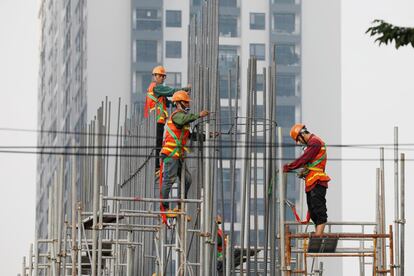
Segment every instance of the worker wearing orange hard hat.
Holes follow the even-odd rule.
[[[160,161],[159,157],[162,144],[163,135],[166,118],[168,117],[167,106],[168,101],[166,97],[171,97],[174,93],[181,90],[185,91],[189,91],[191,88],[191,84],[183,88],[174,88],[164,85],[164,82],[167,76],[166,69],[162,66],[155,66],[152,71],[153,80],[150,84],[147,90],[146,100],[144,110],[144,117],[149,117],[149,111],[155,110],[156,112],[157,129],[156,132],[156,175],[158,175],[160,166]]]
[[[304,124],[296,124],[292,126],[290,133],[291,138],[298,144],[306,146],[303,154],[292,162],[284,165],[283,172],[289,172],[302,168],[298,176],[305,179],[305,190],[306,192],[309,217],[316,225],[315,235],[322,235],[327,221],[326,192],[330,178],[325,171],[327,160],[327,153],[326,146],[323,140],[314,134],[310,133]]]
[[[190,123],[200,118],[207,116],[210,112],[204,110],[197,114],[190,113],[190,97],[186,91],[178,91],[172,96],[172,101],[176,107],[176,109],[167,120],[163,143],[161,151],[161,156],[163,161],[161,165],[160,188],[160,195],[162,199],[168,199],[172,187],[176,180],[180,180],[181,172],[185,155],[187,141],[191,138],[190,127]],[[186,166],[185,171],[185,199],[186,197],[191,184],[191,176]],[[161,202],[161,210],[169,210],[169,206],[168,202]],[[174,212],[169,212],[166,214],[174,214]],[[175,211],[180,210],[177,207]],[[179,187],[179,194],[181,190]]]

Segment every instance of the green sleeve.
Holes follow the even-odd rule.
[[[187,87],[181,88],[174,88],[160,84],[159,84],[155,86],[153,90],[155,95],[158,97],[161,96],[169,97],[173,96],[174,93],[180,90],[188,91],[189,90]]]
[[[185,125],[190,123],[196,120],[200,117],[198,114],[194,114],[192,113],[186,114],[183,112],[179,112],[173,115],[172,119],[174,123],[174,124],[181,128],[182,127]]]

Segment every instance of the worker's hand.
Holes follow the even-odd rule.
[[[218,137],[220,134],[219,132],[210,132],[209,137],[212,138]]]
[[[199,114],[200,118],[206,117],[209,113],[209,111],[205,110],[201,111]]]
[[[289,172],[288,164],[285,164],[283,167],[283,172],[285,173]]]

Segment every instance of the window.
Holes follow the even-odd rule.
[[[136,43],[136,55],[137,61],[146,62],[157,62],[157,41],[155,40],[138,40]]]
[[[232,195],[232,187],[231,183],[232,178],[231,173],[231,169],[229,168],[223,168],[223,186],[224,194],[225,208],[224,212],[225,220],[230,221],[231,215],[231,204],[232,204],[230,200]],[[236,168],[235,171],[235,180],[234,182],[235,186],[235,190],[234,197],[237,198],[240,194],[240,181],[241,173],[240,169]],[[237,221],[239,216],[236,203],[235,203],[234,207],[235,213],[235,220]],[[221,203],[220,205],[219,203],[220,207],[221,209]]]
[[[295,107],[293,106],[278,106],[276,114],[276,120],[279,126],[290,128],[295,122]]]
[[[264,79],[263,74],[257,74],[256,83],[256,90],[259,91],[263,91],[264,89]]]
[[[136,72],[136,78],[135,76],[136,82],[136,93],[139,94],[145,94],[147,91],[147,89],[152,80],[152,76],[151,73],[143,72]]]
[[[220,6],[223,7],[237,7],[237,0],[220,0],[219,3]]]
[[[280,45],[276,45],[276,63],[282,65],[297,65],[299,61],[299,57],[298,55],[295,51],[295,45],[293,44],[278,44]]]
[[[228,72],[229,69],[233,69],[236,68],[237,58],[237,47],[235,46],[219,46],[219,65],[221,72]]]
[[[264,118],[264,105],[255,105],[257,106],[253,107],[255,110],[255,117],[258,119]]]
[[[167,77],[165,80],[165,85],[172,87],[178,88],[182,87],[181,78],[181,73],[179,72],[168,72]]]
[[[250,56],[254,56],[259,60],[265,60],[265,44],[250,44]]]
[[[276,92],[278,96],[295,96],[295,75],[293,74],[278,74],[276,77]]]
[[[161,19],[159,15],[159,13],[157,9],[137,9],[136,12],[136,29],[139,30],[148,31],[161,30]]]
[[[255,30],[264,30],[265,28],[265,14],[263,13],[250,13],[250,29]]]
[[[228,72],[226,75],[223,71],[223,74],[220,74],[219,77],[219,84],[220,98],[224,99],[228,99],[229,97],[229,79]],[[236,81],[235,77],[234,72],[233,72],[230,77],[230,87],[231,91],[230,96],[233,100],[236,96]]]
[[[272,0],[273,3],[282,4],[295,4],[295,0]]]
[[[166,58],[181,58],[181,41],[166,41]]]
[[[221,15],[219,17],[219,32],[220,36],[227,37],[237,37],[238,35],[237,20],[237,16]]]
[[[275,13],[274,16],[274,29],[276,32],[289,33],[293,33],[295,30],[295,14],[289,14]]]
[[[166,27],[181,27],[181,11],[179,10],[167,10],[166,13]]]
[[[227,106],[222,106],[220,112],[220,117],[221,131],[223,132],[227,132],[230,130],[232,122],[232,120],[230,112],[230,108]],[[223,148],[222,155],[223,158],[230,158],[231,156],[231,151],[232,150]],[[234,113],[234,108],[233,111]]]

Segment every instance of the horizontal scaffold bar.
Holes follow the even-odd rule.
[[[123,201],[130,201],[149,202],[173,202],[192,203],[200,203],[203,201],[199,199],[167,199],[153,198],[133,197],[112,197],[107,196],[103,197],[104,200]]]
[[[336,225],[343,226],[341,225],[359,226],[375,226],[378,224],[375,222],[365,222],[361,221],[363,222],[326,222],[325,226],[326,225]],[[287,221],[286,220],[285,225],[304,225],[296,221]],[[312,221],[308,223],[311,225],[313,225]]]
[[[292,239],[296,239],[315,238],[339,238],[337,239],[344,238],[367,239],[382,238],[390,238],[392,234],[371,234],[351,233],[325,233],[322,235],[316,235],[313,233],[296,233],[294,234],[288,234],[287,236]]]

